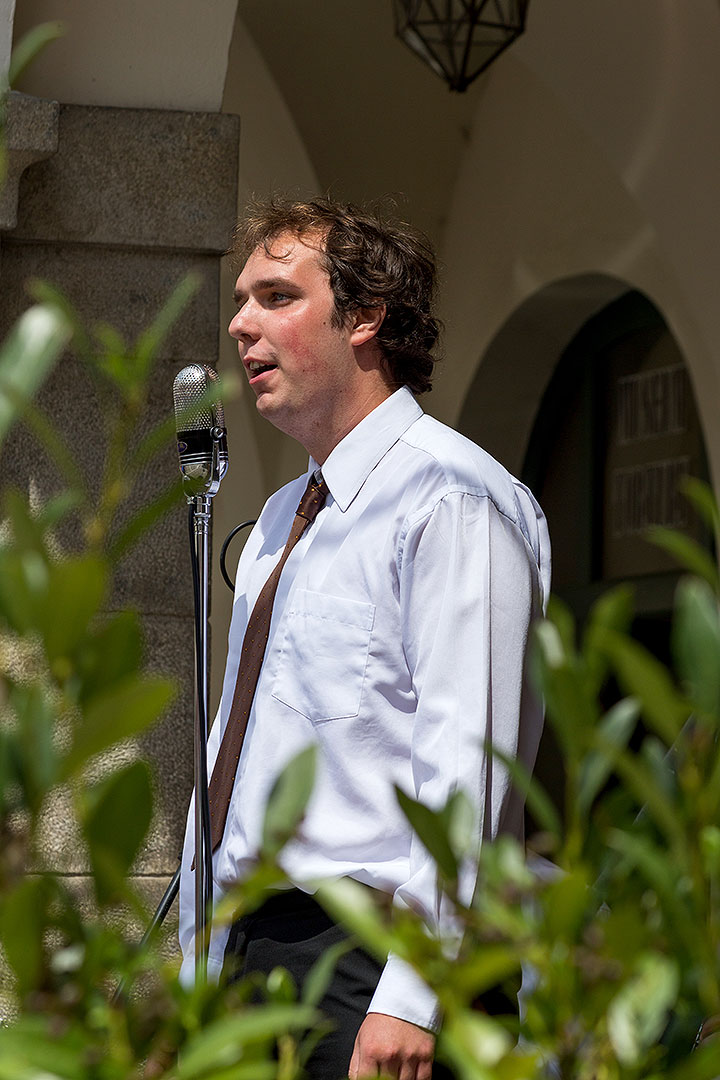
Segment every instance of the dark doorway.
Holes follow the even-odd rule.
[[[711,539],[677,487],[687,475],[707,479],[707,466],[702,433],[689,377],[677,344],[657,308],[639,292],[629,291],[588,320],[565,349],[545,392],[528,445],[522,476],[546,512],[553,546],[553,591],[567,604],[581,627],[594,600],[612,586],[626,580],[634,587],[636,615],[632,633],[663,661],[669,660],[669,635],[673,596],[681,568],[644,536],[649,525],[671,526],[710,546]],[[535,771],[546,790],[559,796],[564,788],[559,756],[551,731],[545,730]]]

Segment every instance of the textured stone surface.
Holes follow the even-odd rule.
[[[130,436],[128,456],[155,422],[170,421],[168,439],[149,467],[129,479],[130,498],[120,517],[123,521],[180,477],[173,433],[172,380],[181,366],[197,360],[216,364],[218,344],[218,254],[228,245],[236,209],[237,120],[227,116],[61,106],[58,154],[50,161],[31,166],[21,184],[18,228],[3,236],[0,266],[4,302],[0,311],[0,333],[4,333],[29,302],[24,283],[33,275],[53,282],[67,295],[89,329],[106,322],[131,342],[146,328],[174,286],[189,270],[200,273],[200,288],[161,347],[138,429]],[[135,883],[158,899],[176,868],[193,779],[193,629],[186,504],[182,497],[120,564],[109,608],[132,607],[140,611],[145,626],[147,667],[171,676],[179,686],[178,697],[155,729],[110,751],[90,767],[91,780],[142,756],[151,763],[156,786],[155,816],[149,838],[135,866]],[[38,404],[62,435],[86,478],[91,497],[99,490],[108,435],[105,417],[119,391],[102,388],[85,363],[69,355],[62,357],[39,395]],[[77,833],[67,792],[58,792],[47,807],[39,847],[39,858],[89,895],[87,857]],[[24,426],[17,425],[2,451],[3,477],[39,503],[66,484],[56,464]],[[82,546],[81,518],[77,516],[58,529],[58,545],[69,550]]]
[[[211,362],[218,349],[218,290],[219,270],[217,257],[165,251],[140,251],[132,249],[107,249],[83,245],[54,245],[17,243],[11,233],[4,241],[0,254],[0,276],[4,292],[0,323],[4,332],[31,303],[27,284],[36,278],[49,282],[61,290],[76,310],[88,329],[99,323],[109,324],[132,343],[156,316],[177,286],[189,273],[197,276],[198,288],[161,346],[158,355],[162,359],[182,358],[184,362]]]
[[[227,248],[236,212],[238,119],[228,115],[61,105],[59,121],[59,147],[55,157],[30,169],[22,178],[16,236],[24,239],[187,249],[220,253]]]
[[[145,616],[144,622],[147,670],[164,675],[170,675],[177,683],[177,694],[166,715],[143,735],[115,747],[91,765],[87,779],[91,784],[139,757],[150,763],[155,784],[155,812],[148,838],[138,858],[135,871],[139,875],[171,876],[176,869],[181,848],[187,809],[193,785],[193,651],[192,625],[189,620],[170,617]],[[59,789],[48,802],[43,818],[38,847],[40,865],[73,875],[88,873],[88,863],[85,849],[76,824],[70,795],[66,789]]]
[[[191,615],[192,600],[186,503],[179,493],[173,509],[158,521],[126,555],[119,566],[110,605],[113,609],[128,606],[153,614]],[[87,481],[94,501],[102,478],[106,440],[105,424],[97,388],[83,363],[68,356],[60,362],[38,396],[37,404],[62,434]],[[14,485],[30,492],[33,500],[40,504],[66,486],[53,460],[23,424],[17,424],[2,453]],[[169,433],[166,445],[140,474],[134,477],[128,468],[129,499],[118,516],[118,523],[126,522],[179,478],[179,469],[173,434]],[[184,365],[185,360],[160,363],[151,383],[143,421],[129,441],[127,456],[143,434],[161,420],[172,418],[172,383],[175,372]],[[76,550],[83,542],[79,515],[73,515],[56,532],[62,549]]]
[[[194,694],[193,669],[194,648],[192,623],[188,620],[166,617],[145,617],[148,669],[162,673],[172,672],[177,684],[177,695],[166,717],[142,737],[139,748],[142,755],[151,761],[156,781],[156,810],[154,823],[147,842],[138,862],[137,872],[147,874],[171,874],[175,871],[182,846],[186,816],[193,785]]]
[[[59,107],[57,102],[43,100],[12,91],[8,96],[5,111],[5,142],[7,173],[3,184],[0,188],[0,229],[13,229],[17,222],[18,195],[21,175],[29,165],[43,160],[56,152],[58,144],[58,123]]]
[[[58,126],[59,106],[58,102],[38,98],[12,90],[7,97],[5,113],[5,135],[6,149],[13,151],[31,151],[43,156],[49,156],[56,152],[58,145]]]

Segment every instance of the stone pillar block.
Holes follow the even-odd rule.
[[[58,124],[59,106],[57,102],[42,100],[17,92],[10,92],[5,107],[5,138],[7,161],[7,173],[4,184],[0,188],[0,230],[13,229],[17,223],[18,192],[21,175],[28,166],[44,159],[55,153],[58,145]]]
[[[219,259],[230,243],[237,204],[238,119],[228,115],[59,105],[16,98],[12,106],[16,120],[11,151],[28,159],[19,181],[16,221],[4,221],[0,273],[4,301],[0,315],[2,336],[29,302],[24,284],[33,277],[49,280],[66,294],[88,329],[105,322],[131,342],[146,328],[173,289],[190,270],[199,276],[200,286],[162,346],[147,403],[145,426],[172,415],[172,379],[179,368],[195,360],[217,365],[219,333]],[[155,826],[137,870],[141,876],[170,876],[176,867],[192,780],[193,645],[192,600],[185,503],[180,500],[177,509],[160,522],[121,566],[111,607],[132,606],[142,613],[147,634],[148,666],[175,677],[181,694],[160,727],[118,753],[117,762],[143,753],[154,764],[158,796]],[[105,436],[96,381],[78,358],[63,356],[40,395],[40,404],[64,435],[85,472],[97,482]],[[61,484],[56,469],[27,433],[16,430],[4,452],[4,472],[9,482],[44,498]],[[68,829],[66,809],[60,796],[48,815],[43,846],[46,861],[70,874],[84,873],[83,854]],[[173,440],[139,479],[131,501],[136,509],[179,476]]]

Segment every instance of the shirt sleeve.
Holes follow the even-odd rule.
[[[533,766],[542,725],[542,711],[525,684],[525,653],[531,621],[541,611],[541,587],[537,558],[518,525],[500,513],[489,498],[457,491],[446,495],[430,510],[409,524],[401,550],[400,589],[404,650],[417,701],[411,751],[413,790],[408,794],[431,807],[440,808],[454,791],[464,790],[474,807],[476,846],[461,869],[459,895],[466,904],[471,901],[477,878],[477,860],[481,844],[504,831],[522,837],[523,803],[498,759],[484,752],[486,739],[511,758],[520,757],[529,769]],[[390,955],[368,1011],[386,1013],[434,1030],[439,1020],[436,997],[401,958]],[[433,859],[413,834],[408,879],[395,892],[395,902],[421,912],[431,929],[451,938],[457,933],[450,907],[439,891]]]

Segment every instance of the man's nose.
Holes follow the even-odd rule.
[[[228,327],[228,332],[230,336],[238,340],[244,337],[258,338],[259,334],[256,320],[253,314],[253,307],[251,301],[247,301],[234,315]]]

